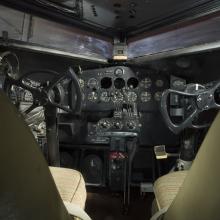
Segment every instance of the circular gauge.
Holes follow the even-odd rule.
[[[97,102],[98,100],[98,94],[96,92],[92,92],[88,94],[88,97],[87,97],[90,102]]]
[[[112,101],[115,103],[123,102],[124,98],[123,94],[121,92],[117,91],[113,93],[112,96]]]
[[[154,96],[154,98],[156,101],[160,101],[162,96],[162,93],[164,92],[156,92]]]
[[[84,88],[85,86],[85,81],[83,79],[79,78],[79,83],[81,88]]]
[[[101,88],[107,89],[111,88],[112,84],[112,79],[109,77],[104,77],[101,81]]]
[[[114,76],[120,77],[124,74],[124,70],[121,68],[116,68],[114,74],[116,75]]]
[[[91,78],[90,80],[89,78],[88,84],[87,84],[89,88],[94,89],[98,88],[98,82],[95,78]]]
[[[108,92],[102,92],[100,98],[101,101],[107,103],[110,101],[110,97]]]
[[[149,102],[150,101],[152,96],[151,93],[147,92],[142,92],[141,95],[141,101],[144,102]]]
[[[142,81],[141,79],[140,86],[146,89],[150,88],[152,84],[152,80],[149,78],[144,78]]]
[[[156,86],[159,87],[163,87],[164,85],[164,81],[160,79],[156,80]]]
[[[133,78],[129,78],[127,82],[127,86],[131,89],[134,89],[138,87],[139,82],[137,78],[131,77]]]
[[[123,78],[116,78],[114,82],[114,85],[116,89],[121,89],[125,87],[125,82]]]
[[[137,94],[134,92],[128,92],[127,94],[127,98],[129,102],[136,102],[137,98]]]

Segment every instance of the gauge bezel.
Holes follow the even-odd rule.
[[[98,89],[99,85],[99,83],[97,79],[95,78],[90,78],[87,83],[87,86],[91,89]],[[97,83],[92,85],[91,82],[93,80]]]
[[[148,89],[152,87],[152,79],[150,77],[147,77],[143,78],[140,82],[140,86],[145,89]],[[150,83],[150,85],[147,85],[145,80],[148,80],[148,83]]]

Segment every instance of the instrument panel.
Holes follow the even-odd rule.
[[[153,70],[149,69],[132,68],[123,66],[116,66],[110,67],[83,71],[79,79],[82,90],[84,95],[83,111],[106,111],[115,109],[117,105],[130,104],[137,104],[139,111],[151,111],[158,110],[159,105],[162,93],[165,89],[169,88],[169,79],[163,74],[161,74]]]

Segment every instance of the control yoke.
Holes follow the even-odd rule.
[[[203,128],[207,126],[208,125],[196,125],[195,126],[194,121],[198,116],[201,112],[206,111],[210,109],[220,109],[220,81],[216,82],[213,82],[206,85],[194,84],[189,84],[187,85],[185,90],[184,91],[180,91],[171,89],[166,90],[162,95],[161,102],[161,111],[164,119],[170,130],[177,134],[178,133],[186,128]],[[170,95],[176,95],[182,97],[190,103],[186,109],[185,110],[184,116],[185,116],[183,121],[179,123],[173,122],[169,113],[169,99]]]
[[[5,83],[5,91],[9,94],[12,86],[14,85],[22,88],[28,91],[32,94],[33,98],[33,103],[27,110],[26,108],[25,114],[29,113],[37,107],[40,106],[52,106],[61,109],[66,112],[74,114],[78,114],[81,112],[82,104],[82,94],[78,79],[78,78],[72,68],[69,68],[66,74],[61,75],[54,71],[50,70],[39,70],[28,72],[18,79],[9,75],[8,76]],[[61,82],[69,79],[69,90],[68,107],[62,102],[64,98],[62,93],[62,89]],[[40,74],[47,74],[53,76],[53,80],[49,81],[43,83],[32,79]]]

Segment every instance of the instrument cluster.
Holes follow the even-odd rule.
[[[169,81],[164,75],[156,73],[153,70],[132,68],[121,66],[112,67],[83,71],[80,77],[80,83],[82,90],[84,94],[84,110],[92,111],[103,110],[108,110],[115,109],[116,105],[127,104],[131,104],[136,103],[140,110],[144,111],[153,110],[158,107],[163,91],[169,87]]]

